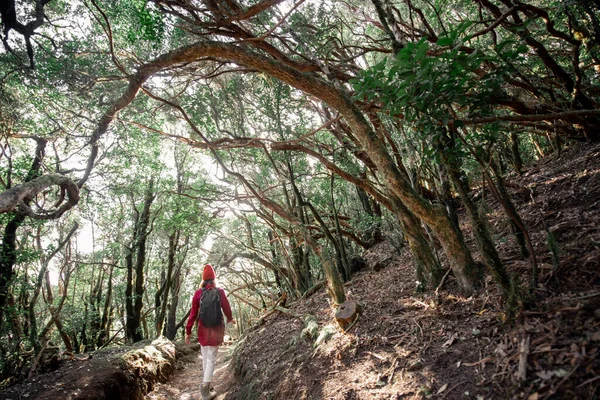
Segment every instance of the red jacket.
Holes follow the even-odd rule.
[[[218,346],[222,344],[224,336],[225,326],[224,324],[220,326],[208,328],[203,326],[201,320],[198,316],[200,301],[203,289],[198,289],[193,296],[192,307],[186,327],[186,334],[190,335],[195,321],[198,320],[198,342],[203,346]],[[217,288],[219,292],[221,307],[228,322],[232,322],[232,313],[230,305],[223,289]],[[213,288],[215,286],[208,284],[205,289]]]

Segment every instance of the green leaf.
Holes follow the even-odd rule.
[[[417,60],[421,60],[429,48],[429,43],[423,40],[418,45],[415,54],[415,59]]]
[[[510,45],[516,43],[516,41],[511,39],[508,39],[501,42],[497,45],[495,50],[496,50],[497,53],[502,53],[505,47]]]
[[[452,44],[455,42],[449,37],[441,37],[443,38],[439,38],[437,42],[435,43],[439,46],[447,46]]]

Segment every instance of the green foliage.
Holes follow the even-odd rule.
[[[331,324],[327,324],[320,329],[319,334],[314,343],[314,347],[317,347],[322,344],[326,343],[338,332],[338,328],[335,325]]]
[[[156,44],[160,44],[165,39],[166,27],[163,14],[151,3],[145,0],[126,0],[112,3],[106,3],[104,6],[107,13],[118,28],[112,30],[117,31],[122,30],[122,33],[114,32],[123,35],[124,39],[131,45],[138,45],[144,41]]]
[[[467,53],[460,47],[468,41],[468,37],[461,40],[470,24],[461,24],[450,31],[450,36],[439,38],[437,45],[450,47],[441,49],[437,48],[431,49],[429,42],[424,39],[416,43],[409,43],[393,58],[382,61],[360,74],[360,78],[353,81],[357,98],[377,99],[383,103],[384,107],[392,116],[401,117],[408,122],[416,124],[419,130],[430,132],[437,126],[445,126],[452,120],[460,121],[460,114],[469,117],[489,115],[492,111],[489,106],[491,98],[496,96],[504,75],[509,73],[508,69],[498,68],[488,72],[482,72],[482,64],[487,63],[496,63],[503,59],[514,59],[522,55],[524,48],[512,48],[512,41],[501,42],[491,55],[477,49]]]
[[[137,42],[138,39],[142,39],[154,42],[160,42],[165,31],[165,25],[163,19],[163,15],[153,8],[149,7],[147,2],[139,0],[137,1],[133,1],[134,5],[134,13],[137,17],[139,22],[140,30],[137,32],[129,31],[127,37],[133,43]]]
[[[301,334],[302,338],[312,341],[317,339],[319,332],[319,326],[317,321],[315,317],[307,315],[304,322],[305,326]]]

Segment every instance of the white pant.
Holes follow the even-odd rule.
[[[204,375],[203,379],[203,383],[211,383],[215,368],[219,346],[201,346],[201,350],[203,366],[203,371]]]

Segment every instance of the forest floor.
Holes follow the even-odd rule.
[[[503,322],[504,310],[499,289],[488,276],[483,287],[474,297],[459,296],[451,274],[439,293],[416,294],[414,268],[408,250],[384,241],[363,254],[370,266],[359,272],[345,286],[347,297],[364,305],[364,311],[356,323],[345,333],[334,324],[334,310],[324,289],[305,299],[287,305],[287,312],[272,311],[261,324],[236,343],[235,349],[221,348],[214,383],[221,400],[315,399],[528,399],[600,399],[600,232],[600,146],[586,144],[547,158],[526,169],[522,176],[511,176],[506,180],[513,198],[530,232],[540,267],[540,283],[531,295],[531,304],[520,312],[515,323],[510,325]],[[490,222],[499,251],[510,273],[518,277],[526,293],[531,273],[529,260],[521,258],[509,224],[499,205],[486,193]],[[194,351],[178,361],[180,367],[165,384],[159,384],[146,398],[152,400],[197,399],[202,378],[200,355]],[[62,377],[60,370],[20,385],[21,394],[32,392],[36,385],[52,385],[52,376]],[[547,229],[555,235],[559,251],[559,265],[554,265],[547,243]],[[76,361],[77,369],[85,372],[94,382],[94,369],[84,361]],[[470,246],[474,246],[469,227],[463,219],[463,229]],[[481,199],[480,189],[473,192],[474,198]]]

